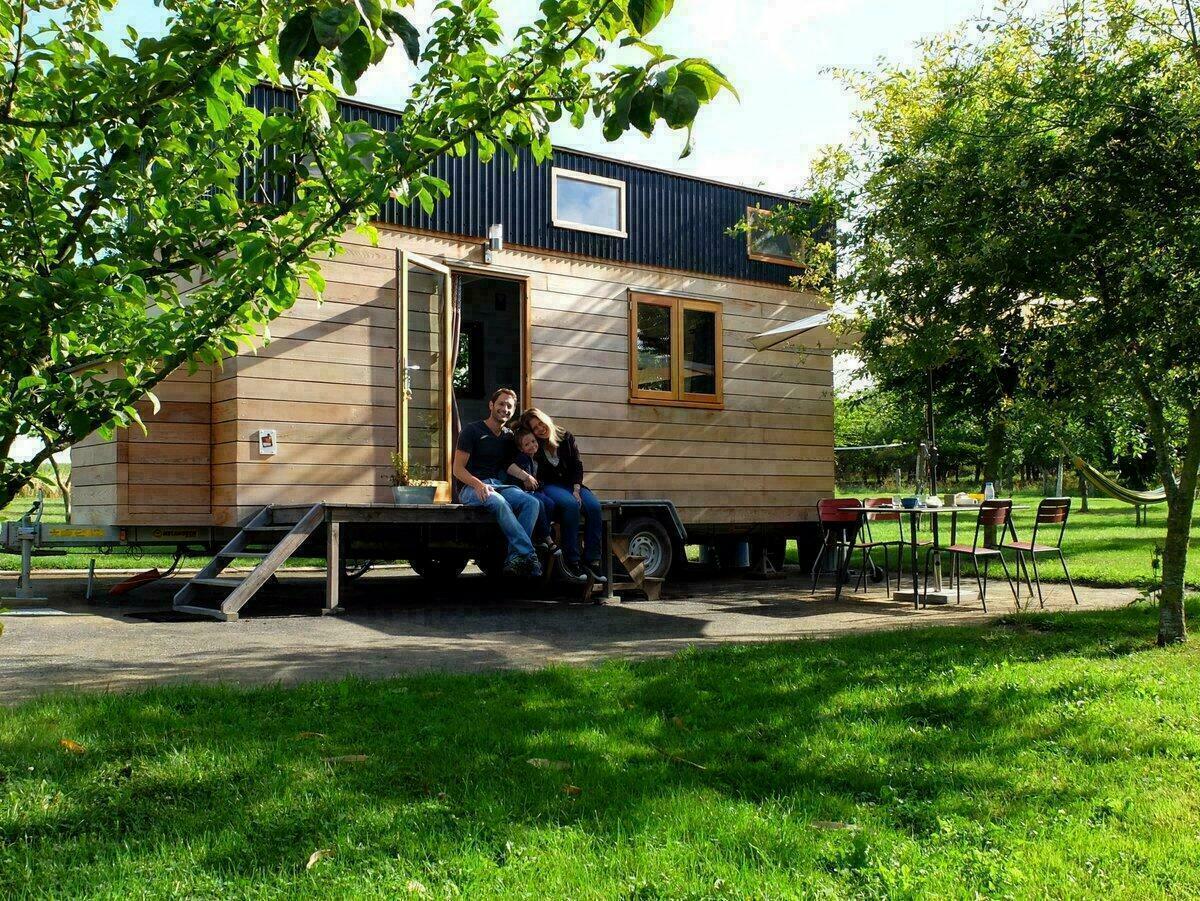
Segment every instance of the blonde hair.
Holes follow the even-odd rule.
[[[537,408],[528,408],[521,416],[519,422],[521,428],[532,430],[530,426],[532,420],[536,419],[543,423],[549,430],[549,436],[546,440],[552,451],[556,451],[566,431],[555,425],[551,417]]]

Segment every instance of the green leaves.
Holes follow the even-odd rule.
[[[344,84],[348,93],[355,93],[357,81],[370,65],[372,52],[370,42],[364,30],[360,29],[355,31],[343,45],[337,61],[338,70],[342,76]]]
[[[303,11],[292,18],[283,29],[278,38],[278,56],[282,71],[289,76],[293,75],[295,64],[299,60],[310,61],[315,58],[319,48],[315,37],[311,12]]]
[[[418,63],[420,58],[420,36],[418,31],[404,15],[394,10],[384,10],[382,17],[384,26],[394,35],[400,39],[409,59],[414,65]]]
[[[676,85],[673,89],[663,95],[659,104],[662,116],[670,127],[674,129],[683,128],[689,126],[699,110],[700,100],[688,87]]]
[[[358,29],[361,18],[358,6],[351,4],[323,9],[311,19],[313,34],[320,46],[329,49],[337,48]]]
[[[673,0],[629,0],[628,7],[628,16],[634,28],[639,36],[645,36],[668,14],[673,6]]]
[[[648,78],[645,70],[624,68],[611,93],[611,107],[604,120],[603,131],[606,140],[614,140],[632,126],[648,136],[652,134],[656,122],[661,119],[672,129],[689,129],[689,138],[682,155],[686,156],[691,150],[690,129],[701,106],[715,97],[723,89],[736,94],[731,84],[715,66],[702,59],[692,58],[668,64],[672,58],[657,52],[652,65],[653,76]]]
[[[418,31],[404,15],[395,9],[386,9],[380,0],[353,0],[355,1],[299,11],[285,26],[279,36],[278,51],[281,70],[291,78],[295,75],[296,64],[301,61],[314,66],[322,50],[333,52],[332,66],[341,76],[347,93],[354,93],[357,81],[371,64],[381,60],[391,39],[398,38],[410,60],[416,64],[420,55],[420,37]]]

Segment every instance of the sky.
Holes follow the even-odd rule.
[[[844,141],[852,128],[853,100],[828,70],[832,68],[871,69],[881,58],[900,63],[914,60],[916,42],[954,27],[957,23],[993,8],[990,0],[686,0],[675,0],[673,12],[649,37],[678,56],[704,56],[720,68],[738,89],[740,102],[725,94],[700,112],[692,156],[679,160],[686,138],[661,126],[651,140],[634,131],[615,142],[605,142],[596,123],[576,131],[567,122],[556,124],[552,135],[556,144],[719,180],[786,193],[803,185],[810,161],[822,146]],[[395,50],[360,81],[357,98],[383,106],[401,105],[415,73],[402,52]],[[113,14],[109,35],[119,35],[128,23],[144,34],[160,29],[163,13],[148,0],[122,0]],[[536,16],[537,0],[494,0],[508,31]],[[431,21],[434,0],[417,0],[411,16],[419,28]]]

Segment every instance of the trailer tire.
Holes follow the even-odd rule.
[[[670,535],[664,526],[656,520],[646,517],[630,520],[623,528],[620,535],[629,540],[629,554],[645,557],[645,576],[652,578],[665,578],[671,569],[675,551]]]
[[[429,556],[415,557],[408,561],[417,574],[428,580],[439,581],[448,581],[457,578],[465,568],[468,561],[468,556],[451,551],[441,553],[436,556]]]

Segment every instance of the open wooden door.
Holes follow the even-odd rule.
[[[399,250],[397,256],[397,351],[396,368],[397,452],[413,479],[428,479],[440,483],[438,499],[449,502],[453,445],[451,406],[452,400],[453,301],[450,269],[423,256]]]

